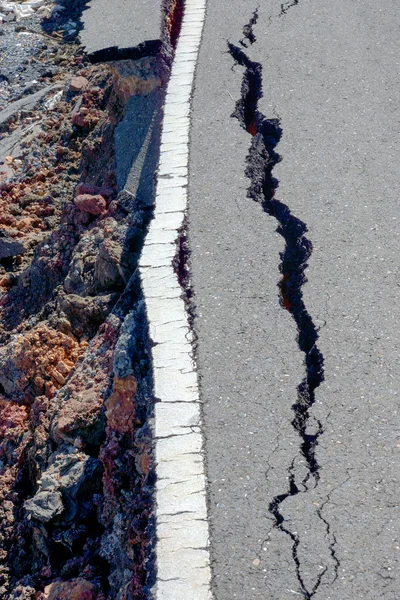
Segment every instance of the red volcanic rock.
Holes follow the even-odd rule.
[[[104,198],[100,195],[81,194],[76,197],[74,201],[77,208],[81,211],[86,212],[93,215],[99,215],[103,213],[106,209],[106,202]]]
[[[87,107],[83,107],[72,117],[72,123],[76,126],[82,128],[93,128],[98,122],[100,113],[96,110],[91,110]]]
[[[125,378],[114,377],[114,384],[112,393],[106,402],[106,414],[108,427],[117,432],[122,434],[132,432],[135,426],[135,406],[134,402],[137,386],[135,378],[131,375],[129,375]]]
[[[84,77],[80,76],[76,76],[71,79],[69,87],[69,91],[73,92],[77,92],[81,91],[86,88],[88,84],[88,80]]]
[[[86,443],[85,432],[92,436],[90,429],[99,421],[101,410],[104,404],[103,393],[107,387],[112,370],[114,350],[118,335],[120,324],[119,319],[111,315],[106,323],[102,325],[97,336],[93,339],[88,348],[86,359],[78,365],[75,372],[64,387],[62,394],[63,400],[58,409],[54,410],[50,434],[53,440],[59,443],[66,442],[72,442],[77,435]],[[89,386],[90,377],[93,377]],[[81,439],[77,443],[81,445]]]
[[[57,369],[61,361],[72,368],[86,348],[83,341],[79,343],[72,335],[67,335],[41,324],[24,335],[17,335],[13,342],[0,351],[0,380],[4,391],[15,399],[30,403],[37,394],[44,395],[50,398],[65,382],[65,377]]]

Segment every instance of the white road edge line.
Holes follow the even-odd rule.
[[[154,217],[150,225],[139,263],[142,288],[145,300],[151,341],[155,343],[152,350],[154,380],[155,412],[153,430],[155,442],[155,463],[157,479],[155,496],[157,580],[152,592],[154,600],[212,600],[209,549],[209,533],[207,517],[206,490],[198,383],[192,348],[192,337],[181,289],[172,264],[177,249],[176,241],[187,210],[187,196],[191,97],[195,71],[205,17],[206,0],[186,0],[183,20],[167,89],[163,121]]]

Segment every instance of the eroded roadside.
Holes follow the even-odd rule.
[[[28,103],[9,102],[1,128],[1,146],[4,163],[0,215],[0,468],[0,598],[52,599],[73,597],[134,599],[146,598],[153,581],[152,466],[149,418],[152,412],[152,374],[144,305],[136,268],[147,228],[152,215],[152,182],[143,190],[141,178],[148,166],[146,157],[133,168],[138,185],[126,188],[116,165],[116,129],[127,116],[132,120],[143,103],[152,98],[152,109],[145,132],[157,131],[169,61],[172,51],[180,2],[165,3],[165,52],[153,57],[108,56],[108,62],[92,65],[79,46],[59,44],[58,53],[69,53],[68,68],[57,72],[58,83],[45,86]]]

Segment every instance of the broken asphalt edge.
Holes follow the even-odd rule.
[[[156,477],[154,504],[156,531],[155,551],[157,572],[151,595],[156,600],[212,600],[209,549],[209,534],[200,401],[196,367],[193,357],[193,336],[189,323],[183,292],[174,269],[174,261],[177,251],[177,242],[187,212],[189,140],[191,98],[195,71],[205,18],[206,0],[185,0],[183,17],[166,90],[155,198],[154,213],[143,247],[138,269],[147,313],[147,321],[151,346],[155,404],[152,425],[154,444],[154,465]],[[124,60],[135,60],[170,52],[162,39],[148,42],[144,41],[132,48],[109,47],[88,53],[92,63]]]
[[[157,579],[152,592],[156,600],[211,600],[211,579],[206,494],[206,479],[204,467],[200,401],[196,367],[193,358],[192,335],[181,287],[173,266],[173,260],[177,251],[177,240],[186,215],[188,199],[188,171],[191,98],[195,71],[205,16],[206,0],[186,0],[181,29],[172,65],[165,101],[154,213],[139,262],[141,281],[147,312],[152,351],[155,405],[153,430],[155,443],[155,468],[157,477],[155,497]]]

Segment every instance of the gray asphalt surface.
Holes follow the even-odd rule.
[[[398,600],[400,587],[399,554],[399,346],[399,171],[398,167],[400,18],[395,0],[330,0],[302,0],[282,12],[280,0],[259,1],[259,19],[253,30],[258,40],[244,52],[263,66],[263,95],[258,108],[268,118],[280,117],[283,135],[277,149],[283,160],[273,170],[280,183],[276,195],[306,225],[313,248],[303,292],[305,304],[319,332],[318,345],[324,357],[325,380],[316,391],[316,402],[310,412],[309,431],[320,419],[323,429],[316,451],[320,478],[316,486],[287,498],[280,506],[285,528],[299,540],[297,569],[293,556],[293,539],[278,527],[269,507],[273,498],[288,491],[291,464],[299,485],[308,471],[292,421],[297,386],[304,376],[304,354],[298,349],[296,324],[290,314],[280,307],[278,298],[279,264],[284,242],[276,232],[277,221],[245,195],[250,182],[244,173],[251,137],[231,115],[240,96],[243,72],[227,51],[227,39],[236,45],[258,2],[208,0],[208,9],[194,92],[191,140],[189,233],[197,310],[198,360],[204,411],[212,541],[213,587],[216,600],[287,600],[298,597],[322,600]]]
[[[89,54],[107,48],[115,46],[122,48],[134,47],[146,41],[160,40],[161,30],[161,0],[113,0],[90,0],[82,16],[82,20],[84,27],[80,35],[82,43]]]

